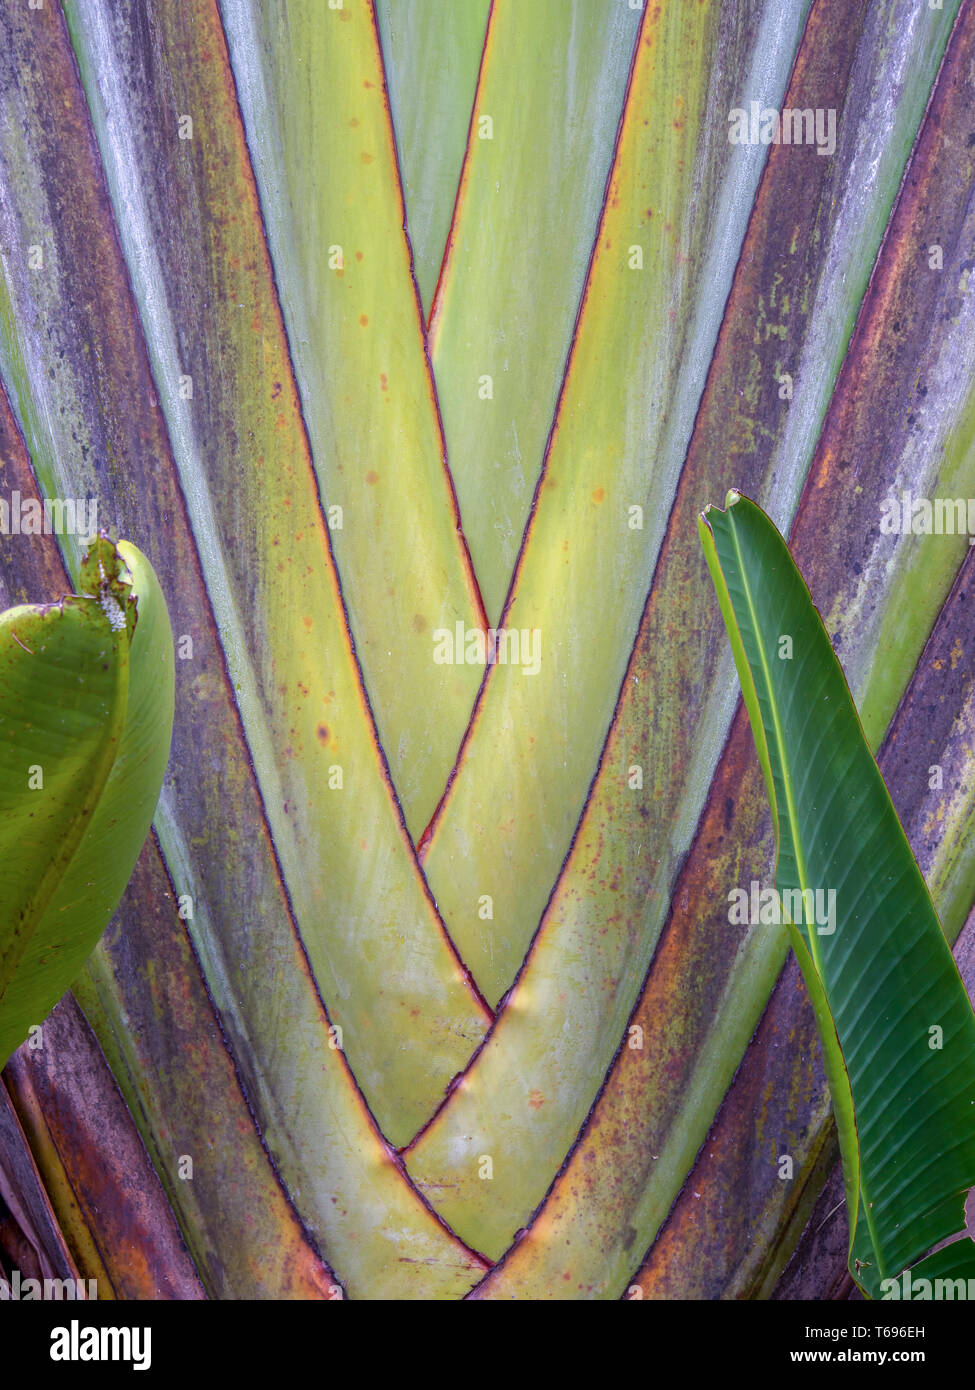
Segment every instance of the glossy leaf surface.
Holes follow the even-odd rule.
[[[0,616],[3,652],[0,691],[2,822],[5,841],[2,858],[12,879],[4,896],[3,946],[0,955],[0,1055],[4,1060],[68,989],[117,907],[147,833],[156,806],[169,751],[173,712],[173,647],[165,603],[151,566],[133,546],[96,540],[83,565],[83,585],[93,592],[43,607],[10,609]]]
[[[946,1238],[964,1229],[964,1196],[975,1181],[975,1017],[924,882],[865,738],[839,662],[785,543],[761,509],[732,491],[724,513],[711,508],[702,517],[701,534],[733,648],[777,827],[776,888],[819,1023],[843,1156],[856,1278],[871,1294]]]

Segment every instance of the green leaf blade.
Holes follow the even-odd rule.
[[[165,601],[151,565],[133,545],[98,539],[83,564],[85,594],[51,605],[15,608],[0,616],[3,675],[0,679],[0,726],[3,730],[0,808],[3,812],[4,860],[16,885],[3,884],[6,928],[0,963],[0,1054],[4,1061],[69,988],[117,908],[151,824],[166,767],[172,731],[175,681],[172,636]]]
[[[761,722],[755,741],[766,746],[771,796],[780,834],[775,887],[786,906],[793,891],[817,896],[791,902],[799,940],[797,948],[822,1027],[848,1185],[855,1192],[859,1216],[852,1244],[858,1276],[869,1293],[964,1225],[963,1195],[975,1180],[975,1018],[922,877],[861,728],[844,676],[825,629],[781,537],[759,507],[732,492],[726,513],[709,509],[706,517],[740,642],[735,651],[746,693],[751,683]],[[821,988],[835,1029],[822,1018]],[[845,1074],[853,1104],[852,1112],[843,1102]]]
[[[4,1062],[36,1023],[40,1023],[66,988],[107,922],[80,924],[51,911],[71,862],[90,825],[117,756],[124,726],[128,691],[128,641],[123,633],[114,633],[97,603],[89,598],[69,598],[56,605],[17,608],[0,615],[0,892],[4,904],[0,935],[0,1057]]]
[[[83,586],[98,588],[98,565],[113,566],[115,591],[137,616],[131,638],[120,634],[128,648],[125,710],[109,771],[81,838],[45,912],[40,927],[25,954],[24,965],[38,981],[47,974],[48,940],[62,933],[57,924],[70,923],[72,942],[66,942],[59,956],[58,999],[78,973],[117,908],[148,833],[162,786],[172,738],[175,686],[173,640],[166,603],[152,566],[135,546],[121,541],[117,549],[106,541],[99,541],[83,562]]]

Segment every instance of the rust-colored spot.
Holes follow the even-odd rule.
[[[373,486],[378,482],[379,476],[377,472],[373,470],[369,470],[364,477],[368,485]]]
[[[374,85],[368,80],[364,80],[363,85],[364,89],[372,89]]]
[[[367,315],[361,314],[359,320],[360,325],[364,327],[368,325],[369,320]]]
[[[601,487],[594,489],[592,496],[593,503],[599,504],[605,499],[605,490]]]
[[[388,388],[388,382],[387,377],[385,373],[381,373],[380,376],[381,389],[385,392]]]
[[[313,626],[313,619],[310,615],[306,615],[303,619],[303,623],[307,630],[312,630]]]
[[[540,1109],[544,1103],[544,1097],[539,1089],[533,1089],[529,1095],[529,1103],[532,1108],[536,1110]]]
[[[316,735],[320,743],[324,745],[327,743],[329,736],[329,732],[328,727],[324,724],[318,724],[316,731]]]
[[[360,159],[362,163],[367,165],[374,162],[374,156],[364,151],[360,155]]]
[[[349,122],[350,127],[354,128],[358,127],[360,123],[358,118],[352,117]]]
[[[363,254],[359,249],[355,253],[355,257],[357,262],[361,262],[363,258]]]
[[[422,614],[416,613],[412,620],[412,627],[417,633],[421,633],[425,631],[427,626],[426,620]]]

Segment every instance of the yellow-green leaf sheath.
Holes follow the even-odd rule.
[[[417,865],[387,776],[386,759],[399,742],[378,746],[353,647],[329,542],[338,534],[323,517],[241,124],[218,16],[207,4],[188,14],[149,3],[163,81],[139,78],[139,28],[127,11],[97,3],[67,9],[157,380],[178,472],[243,729],[301,940],[332,1023],[339,1026],[351,1068],[391,1142],[406,1143],[482,1036],[487,1019],[449,946]],[[422,688],[413,713],[436,722],[444,711],[430,673],[451,671],[434,665],[431,635],[408,625],[423,672],[397,668],[397,689]],[[385,646],[394,651],[404,629],[394,604],[374,590],[370,599]],[[153,133],[169,120],[169,100],[195,115],[194,139],[158,141]],[[177,736],[180,777],[220,779],[218,755],[187,772],[185,741]],[[156,488],[163,464],[135,459],[128,466],[142,488]],[[184,582],[168,533],[152,537],[167,558],[174,590]],[[101,490],[75,455],[65,451],[73,486]],[[120,524],[129,533],[144,509],[115,494]],[[381,547],[371,556],[370,584],[393,582]],[[189,607],[181,630],[203,641],[198,615]],[[202,651],[179,665],[188,680],[195,678]],[[223,56],[220,63],[199,61],[203,49]],[[410,527],[397,531],[408,555]],[[361,436],[343,409],[350,436]],[[229,913],[224,932],[238,929]],[[351,26],[334,18],[343,35]]]
[[[382,741],[411,835],[419,839],[441,797],[483,673],[476,667],[434,663],[434,632],[480,625],[480,604],[459,528],[453,492],[443,462],[443,444],[403,225],[404,213],[372,7],[367,0],[347,0],[339,10],[308,0],[292,4],[226,0],[222,11],[317,477],[356,648]]]
[[[749,88],[771,105],[781,98],[806,9],[804,0],[782,7],[689,5],[666,2],[646,9],[604,215],[544,477],[502,627],[519,633],[518,660],[492,667],[453,785],[438,817],[424,858],[427,876],[453,939],[489,1002],[495,1003],[511,984],[571,841],[610,724],[644,604],[761,166],[756,149],[730,146],[727,136],[727,85],[714,85],[713,70],[720,52],[725,72],[749,71]]]
[[[436,0],[377,0],[376,9],[407,212],[407,226],[414,259],[414,270],[425,314],[429,314],[446,246],[464,157],[491,0],[464,0],[459,5]]]
[[[489,619],[496,620],[502,610],[541,466],[600,214],[641,14],[639,8],[581,0],[497,0],[492,9],[466,161],[444,267],[430,323],[431,350],[450,461],[466,535]]]
[[[778,399],[773,356],[799,352],[799,289],[806,281],[794,247],[810,240],[782,205],[793,167],[808,151],[779,151],[778,170],[767,170],[710,377],[652,591],[597,777],[571,850],[514,993],[470,1070],[407,1156],[408,1168],[446,1219],[488,1254],[500,1253],[535,1208],[582,1122],[619,1040],[669,908],[676,865],[692,841],[736,698],[728,678],[731,657],[703,626],[714,601],[692,520],[714,477],[723,492],[730,470],[752,468],[784,508],[809,459],[795,458],[788,468],[765,464],[792,407]],[[853,581],[854,608],[844,616],[844,658],[856,669],[875,648],[868,631],[877,614],[898,615],[899,648],[891,662],[877,662],[863,689],[869,697],[880,678],[899,691],[909,668],[905,637],[920,643],[928,627],[912,600],[907,617],[898,570],[888,567],[884,586],[872,580],[857,601],[857,561],[843,554],[829,562]],[[723,1059],[748,1037],[761,1009],[782,955],[781,942],[765,932],[751,955],[734,966],[741,982],[732,1006],[715,1015],[702,974],[723,980],[726,965],[719,952],[710,952],[684,991],[715,1031],[727,1024],[714,1051]],[[847,202],[826,191],[822,206],[841,205],[832,234],[852,268],[848,305],[856,305],[866,226],[875,239],[896,186],[882,178],[871,199]],[[904,59],[876,52],[868,33],[840,28],[845,46],[872,54],[873,70],[860,65],[843,104],[843,138],[855,148],[859,120],[872,130],[871,100]],[[936,537],[922,563],[911,562],[913,583],[928,605],[941,601],[938,571],[952,560],[951,538]],[[764,303],[787,320],[788,331],[766,348],[764,332],[751,355],[756,311]],[[819,314],[809,323],[824,375],[835,373],[831,322]],[[900,132],[918,122],[921,107],[906,94],[890,130],[893,151],[907,146]],[[653,1181],[666,1211],[682,1176],[679,1165],[655,1164]],[[806,30],[802,72],[819,71],[832,57]],[[857,390],[857,409],[864,417],[899,388]],[[842,98],[848,77],[836,78],[831,102],[790,91],[789,106],[831,105]],[[489,1200],[477,1175],[477,1155],[498,1154]],[[710,857],[714,879],[724,856],[732,876],[741,850],[725,841]],[[941,469],[941,481],[915,485],[929,495],[962,492]],[[714,1112],[701,1091],[702,1109],[694,1122],[703,1134]],[[954,343],[944,360],[966,352],[965,334],[952,328]],[[931,78],[938,58],[915,36]],[[945,318],[936,315],[938,352],[944,352]],[[827,530],[825,518],[818,534],[836,540],[847,527]],[[734,388],[748,380],[756,383],[752,400]],[[817,205],[796,200],[810,225]],[[813,154],[813,169],[826,178],[828,162]],[[729,426],[728,398],[739,412]],[[832,23],[848,25],[838,6]],[[830,13],[818,14],[831,35]]]
[[[48,494],[98,497],[102,514],[151,553],[170,606],[179,651],[176,735],[155,825],[166,867],[149,853],[144,889],[122,910],[119,933],[99,952],[98,987],[105,1008],[95,1025],[184,1225],[192,1225],[209,1286],[241,1294],[281,1286],[280,1208],[241,1237],[229,1225],[220,1194],[234,1189],[225,1211],[246,1213],[271,1188],[286,1196],[348,1291],[365,1296],[416,1297],[415,1260],[438,1293],[461,1294],[483,1266],[421,1204],[368,1112],[326,1013],[296,919],[295,883],[301,887],[318,961],[331,970],[320,902],[311,898],[327,850],[339,867],[349,855],[335,841],[335,813],[322,817],[323,849],[291,844],[287,884],[265,814],[287,818],[283,796],[273,806],[256,780],[277,766],[271,742],[247,741],[264,696],[284,748],[305,670],[324,684],[321,635],[307,632],[303,599],[334,613],[336,600],[317,510],[307,531],[293,522],[308,463],[244,148],[219,16],[211,2],[181,8],[140,2],[137,7],[78,6],[92,34],[87,48],[71,15],[97,132],[106,136],[105,102],[118,103],[104,170],[60,9],[3,11],[0,74],[18,119],[0,126],[2,176],[18,197],[1,203],[3,366],[40,483]],[[385,903],[364,897],[359,883],[388,882],[390,864],[417,882],[407,840],[377,770],[371,784],[386,798],[396,840],[375,845],[352,879],[326,880],[328,905],[357,953],[368,1002],[361,1014],[342,1019],[345,1045],[361,1020],[378,1060],[413,1076],[470,1050],[448,1011],[430,1013],[446,1040],[413,1048],[409,1028],[380,1027],[367,995],[383,1000],[381,969],[412,971],[423,988],[436,972],[408,935],[418,920],[410,913],[388,920]],[[354,913],[344,917],[335,884],[380,917],[395,944],[363,966]],[[175,101],[209,118],[208,135],[188,148],[170,119]],[[45,275],[31,276],[25,252],[36,225],[45,227]],[[369,728],[355,681],[349,739]],[[132,284],[143,299],[156,379],[150,372]],[[132,258],[132,280],[122,255],[105,176],[120,195],[117,229]],[[185,347],[198,388],[190,402],[179,394]],[[417,1096],[394,1077],[386,1095],[417,1107]],[[176,1171],[183,1153],[195,1157],[199,1188]],[[147,68],[139,59],[147,31],[156,36],[156,62]],[[409,998],[390,988],[384,998],[410,1018]],[[307,708],[309,749],[319,746],[316,710]],[[299,791],[304,773],[299,759],[282,758]],[[261,694],[248,655],[248,639],[260,656]],[[216,1142],[209,1112],[216,1095],[221,1117]],[[177,438],[178,472],[161,405]]]

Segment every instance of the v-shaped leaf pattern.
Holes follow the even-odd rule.
[[[743,327],[736,341],[723,334],[698,417],[637,643],[581,825],[519,980],[473,1068],[408,1155],[408,1166],[446,1218],[489,1254],[506,1248],[515,1230],[525,1224],[573,1140],[620,1038],[671,900],[675,877],[692,839],[711,771],[734,708],[726,661],[717,661],[719,631],[679,633],[687,612],[707,614],[708,577],[691,541],[697,498],[736,475],[761,494],[777,475],[777,497],[798,486],[807,459],[781,457],[788,415],[775,397],[762,414],[762,446],[755,448],[753,426],[730,458],[721,448],[727,436],[727,407],[759,373],[776,379],[781,340],[767,337],[756,347],[751,325],[763,311],[748,267],[772,262],[785,299],[807,271],[794,265],[795,223],[783,224],[773,213],[791,176],[784,150],[766,170],[725,322]],[[819,70],[794,72],[786,104],[805,107],[840,100],[857,52],[857,30],[844,30]],[[823,375],[835,369],[824,307],[812,305],[790,332],[797,353],[803,342],[818,345]],[[471,1181],[473,1152],[502,1151],[510,1157],[489,1195]],[[836,193],[830,166],[818,160],[811,171],[820,177],[819,202],[803,191],[809,230]],[[863,218],[877,216],[862,200],[839,226],[849,256],[863,256]],[[878,611],[901,608],[894,583],[887,591],[873,587]],[[569,978],[586,1008],[566,1011],[564,981]],[[755,979],[757,991],[769,989],[768,965]],[[878,73],[867,71],[857,82],[876,87]],[[862,645],[854,638],[846,657],[855,662]],[[522,1098],[520,1112],[510,1103],[513,1092]]]
[[[513,663],[491,667],[457,770],[424,852],[424,869],[453,938],[490,1004],[495,1005],[512,983],[566,854],[603,747],[647,593],[762,163],[759,150],[731,146],[724,116],[746,71],[766,104],[780,102],[807,6],[798,0],[759,23],[764,6],[664,5],[644,12],[620,138],[566,375],[529,525],[500,626],[536,636],[542,653],[537,675]],[[729,61],[714,78],[717,52],[728,52]],[[478,902],[489,896],[493,916],[479,915]],[[697,291],[702,281],[715,289],[705,302]]]
[[[970,354],[963,311],[944,327],[949,281],[923,284],[931,340],[964,365],[965,388],[924,404],[925,452],[890,436],[866,484],[821,426],[829,401],[867,400],[868,423],[918,387],[906,356],[891,380],[868,313],[917,247],[891,232],[869,297],[860,305],[957,14],[958,22],[925,128],[962,168],[959,80],[973,19],[952,0],[938,13],[901,0],[704,1],[476,0],[445,20],[438,0],[133,0],[64,0],[63,9],[5,15],[0,80],[15,121],[0,136],[1,371],[42,492],[98,496],[102,516],[149,553],[167,595],[180,657],[175,750],[150,850],[79,995],[172,1201],[204,1287],[226,1297],[296,1290],[383,1298],[620,1296],[691,1168],[782,964],[784,942],[728,933],[725,895],[744,862],[762,873],[765,823],[693,520],[704,500],[743,485],[785,525],[816,454],[819,481],[800,510],[833,542],[845,529],[843,509],[816,510],[829,491],[876,509],[894,477],[918,488],[969,488]],[[880,563],[870,544],[850,558],[834,601],[844,663],[879,741],[963,557],[963,543],[914,553],[909,535]],[[750,105],[838,111],[836,152],[730,142],[728,114]],[[231,1212],[257,1202],[268,1215],[243,1256],[221,1216],[220,1180],[235,1145],[241,1167]],[[969,203],[938,192],[948,273],[962,274]],[[920,584],[926,601],[898,633],[886,668],[875,655]],[[193,1191],[174,1179],[173,1135],[201,1172]],[[918,147],[914,223],[937,180]],[[477,650],[488,621],[508,634],[493,666]],[[860,376],[838,375],[857,314]],[[54,1101],[21,1088],[23,1112],[49,1116]],[[294,1253],[259,1270],[259,1238]],[[224,1121],[209,1149],[208,1091]]]
[[[431,356],[463,523],[489,620],[496,622],[504,605],[552,423],[609,177],[642,14],[639,7],[535,0],[529,5],[493,5],[471,120],[469,141],[429,327]]]
[[[141,68],[132,13],[88,5],[67,12],[112,180],[128,179],[133,283],[150,300],[152,378],[62,15],[52,10],[5,16],[6,97],[49,141],[3,147],[4,182],[21,196],[5,203],[3,317],[20,327],[14,348],[45,369],[29,372],[8,352],[1,363],[45,493],[102,497],[102,521],[143,542],[161,578],[190,671],[178,684],[175,748],[155,825],[168,869],[262,1137],[307,1227],[329,1246],[349,1290],[384,1289],[387,1297],[410,1297],[406,1265],[389,1259],[385,1237],[362,1241],[364,1230],[385,1231],[413,1258],[432,1261],[440,1288],[461,1294],[484,1264],[443,1229],[409,1184],[363,1101],[364,1092],[390,1139],[410,1136],[477,1041],[488,1017],[448,947],[392,798],[364,705],[314,488],[265,251],[242,207],[254,202],[219,19],[212,5],[195,10],[195,36],[215,57],[200,69],[179,62],[182,14],[164,5],[152,13],[166,68],[144,72],[145,86],[131,97],[156,117],[125,127],[134,147],[112,146],[106,135],[112,95]],[[176,100],[214,123],[193,170],[198,200],[164,201],[182,178],[161,171],[147,186],[134,181],[158,159],[138,150],[170,117],[169,83],[177,73],[190,85]],[[210,318],[191,325],[208,391],[179,396],[178,350],[182,266],[189,247],[201,284],[192,302],[211,302]],[[36,225],[49,228],[49,273],[38,281],[17,269]],[[330,790],[322,728],[346,758],[347,785]],[[373,998],[351,998],[346,972],[367,951]],[[42,327],[56,313],[74,350],[64,352]],[[359,891],[343,903],[349,861],[359,863]],[[304,523],[293,532],[288,501],[304,497]],[[241,242],[224,246],[220,232],[239,217]],[[175,129],[169,148],[178,169],[185,156]],[[367,1164],[370,1197],[354,1192]],[[168,436],[155,405],[157,389],[167,413]],[[390,891],[398,881],[405,897],[391,909]],[[116,468],[128,479],[124,491],[112,486]],[[132,1097],[140,1092],[135,1067],[127,1082]],[[336,817],[348,817],[345,837],[336,835]],[[316,1061],[297,1073],[295,1057]],[[100,255],[85,255],[93,235]]]

